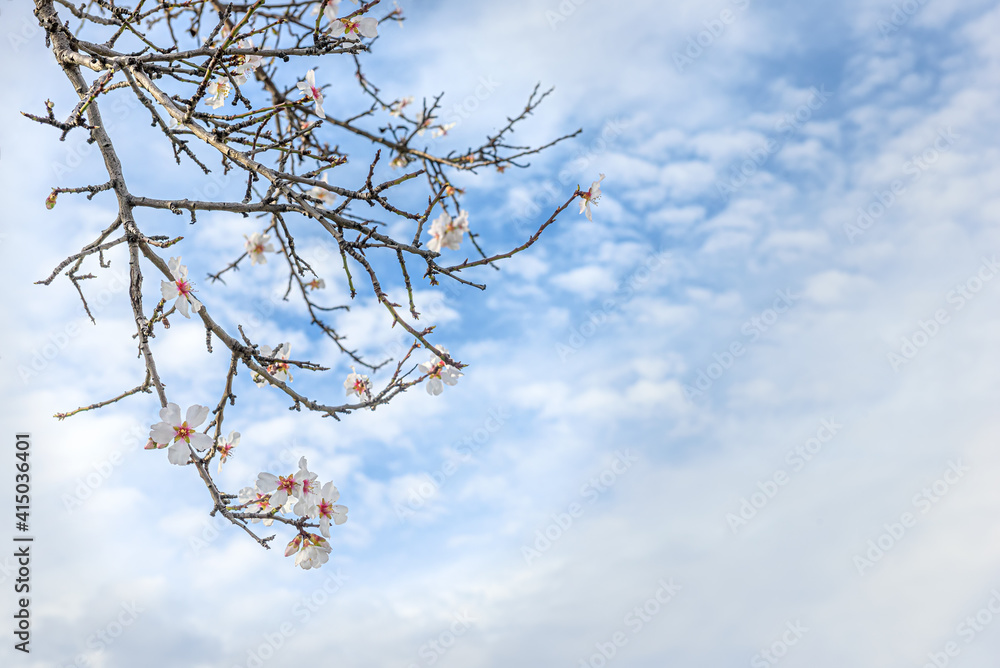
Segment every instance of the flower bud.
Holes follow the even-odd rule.
[[[286,548],[285,555],[287,557],[298,552],[301,546],[302,540],[302,534],[296,536],[293,540],[289,542]]]

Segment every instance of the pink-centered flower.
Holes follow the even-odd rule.
[[[270,235],[255,232],[248,237],[244,235],[246,240],[245,244],[245,248],[250,257],[252,265],[261,264],[268,262],[264,254],[265,252],[275,252],[274,246],[270,243]]]
[[[298,497],[301,490],[301,482],[294,473],[286,476],[279,476],[266,472],[261,472],[258,476],[256,487],[261,494],[270,494],[269,503],[271,507],[277,507],[284,506],[290,497]]]
[[[233,431],[227,436],[220,435],[216,444],[216,449],[219,455],[218,471],[221,471],[223,465],[232,454],[233,449],[239,444],[240,438],[240,432]]]
[[[322,289],[325,288],[325,283],[324,279],[320,278],[315,278],[304,285],[314,291],[318,289]]]
[[[314,6],[311,13],[315,15],[319,14],[322,10],[323,15],[331,24],[337,20],[337,16],[339,9],[339,4],[340,0],[324,0],[317,5]]]
[[[442,393],[444,384],[452,386],[456,384],[458,379],[464,375],[455,367],[448,364],[438,356],[432,353],[430,361],[418,365],[421,372],[428,375],[427,392],[432,395],[436,396]],[[448,354],[448,348],[441,346],[437,346],[443,353]]]
[[[287,509],[277,506],[271,504],[271,494],[261,492],[254,487],[245,487],[239,491],[238,498],[240,504],[248,506],[248,512],[263,514],[269,514],[276,509],[280,512],[287,512]],[[273,519],[267,518],[262,520],[259,518],[251,518],[251,523],[261,522],[266,526],[271,526]]]
[[[397,117],[401,116],[403,109],[414,101],[413,97],[409,96],[401,99],[393,103],[390,107],[390,115]]]
[[[306,81],[302,82],[298,82],[297,86],[304,94],[307,98],[315,102],[315,113],[322,118],[325,118],[325,113],[323,109],[323,95],[316,83],[314,70],[310,69],[306,75]]]
[[[468,218],[468,210],[463,210],[454,220],[447,212],[443,212],[438,218],[434,220],[429,232],[432,238],[428,243],[428,249],[435,252],[441,252],[442,247],[454,250],[459,250],[464,234],[469,231]]]
[[[336,525],[344,524],[347,520],[348,507],[334,504],[339,498],[339,492],[332,482],[328,482],[322,488],[319,494],[319,498],[315,505],[313,517],[319,517],[320,531],[325,537],[330,538],[329,528],[331,521]]]
[[[318,498],[320,487],[317,481],[318,475],[308,470],[306,458],[302,457],[299,462],[299,471],[294,475],[299,484],[298,490],[296,494],[297,502],[293,508],[293,512],[300,516],[312,516],[315,502]]]
[[[352,373],[348,375],[344,382],[345,391],[347,396],[355,395],[360,399],[366,401],[371,401],[371,384],[368,376],[356,373],[355,369],[352,365]]]
[[[377,37],[377,33],[378,21],[372,17],[341,18],[339,21],[343,30],[343,38],[353,41],[359,41],[361,37],[372,38]],[[332,30],[333,34],[341,32],[335,25]]]
[[[275,358],[280,361],[271,362],[265,367],[268,373],[272,375],[275,379],[285,382],[291,382],[292,378],[288,364],[279,360],[286,360],[290,357],[290,343],[286,342],[278,346],[274,351],[268,345],[261,345],[261,349],[260,356],[267,358]],[[261,387],[267,384],[268,380],[262,375],[258,374],[254,374],[253,379],[256,384]]]
[[[231,90],[228,80],[219,78],[221,79],[216,79],[209,83],[206,90],[208,96],[205,100],[206,104],[210,106],[214,109],[217,109],[223,105]]]
[[[161,281],[161,295],[166,300],[176,299],[174,306],[184,317],[189,318],[189,304],[196,313],[202,308],[202,304],[194,297],[192,284],[187,278],[188,268],[180,263],[181,257],[176,257],[169,260],[168,265],[173,281]]]
[[[239,54],[236,59],[237,64],[234,70],[234,81],[241,86],[245,84],[253,72],[262,64],[263,58],[260,56],[252,54]],[[253,49],[254,45],[251,39],[247,38],[246,40],[240,40],[237,45],[239,49]]]
[[[457,125],[456,121],[451,123],[448,123],[437,126],[432,134],[432,136],[436,138],[441,137],[447,135],[449,130]]]
[[[597,181],[592,182],[591,186],[586,193],[581,194],[580,209],[579,213],[583,214],[585,213],[588,220],[592,222],[591,204],[596,206],[601,196],[601,189],[600,184],[605,178],[605,174],[600,174]]]
[[[185,465],[189,463],[192,453],[191,448],[202,450],[209,448],[212,444],[212,439],[208,435],[197,432],[196,428],[204,422],[209,413],[209,408],[201,405],[190,406],[182,420],[180,408],[176,403],[169,403],[158,412],[162,421],[152,425],[149,437],[152,442],[156,443],[158,449],[168,447],[168,460],[175,465]]]
[[[313,186],[306,194],[321,201],[326,207],[330,207],[336,200],[336,194],[329,190],[318,186]],[[320,180],[324,183],[328,185],[328,176],[325,172]]]

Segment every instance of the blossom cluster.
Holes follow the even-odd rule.
[[[313,8],[312,12],[315,16],[321,12],[330,24],[328,32],[332,35],[341,37],[349,41],[360,41],[362,37],[367,38],[377,37],[378,21],[374,18],[362,16],[354,16],[338,18],[339,0],[325,0]],[[305,81],[297,82],[297,88],[302,91],[306,99],[315,103],[314,111],[321,119],[326,117],[323,105],[324,97],[320,88],[316,82],[314,69],[310,69],[306,74]]]
[[[432,122],[436,117],[432,116],[425,116],[423,112],[417,113],[417,134],[422,136],[427,129],[433,128],[432,137],[437,138],[447,135],[449,131],[457,125],[457,122],[433,125]]]
[[[390,116],[399,117],[402,115],[403,109],[414,102],[414,98],[411,96],[407,96],[391,104],[389,110]]]
[[[254,513],[274,515],[293,513],[301,518],[318,520],[319,530],[322,536],[300,529],[300,534],[287,544],[285,556],[296,555],[295,564],[305,569],[316,568],[327,562],[332,548],[327,540],[330,536],[330,524],[340,525],[347,521],[348,507],[337,504],[340,494],[333,482],[319,483],[317,473],[309,471],[306,458],[299,459],[299,471],[283,476],[265,472],[259,474],[254,487],[246,487],[240,490],[238,497],[241,506],[252,508]],[[273,523],[273,519],[252,518],[251,522],[261,522],[268,526]]]
[[[347,521],[348,507],[337,504],[340,494],[333,482],[319,483],[317,473],[309,471],[306,457],[299,459],[298,472],[287,475],[277,475],[267,472],[260,473],[254,486],[241,489],[238,495],[240,507],[254,514],[271,516],[250,518],[252,523],[261,522],[266,526],[271,526],[274,516],[291,513],[307,520],[317,520],[321,536],[300,528],[300,532],[288,545],[285,556],[296,554],[295,564],[305,569],[318,567],[327,561],[331,550],[327,540],[330,536],[330,524],[340,525]],[[168,460],[175,465],[187,465],[198,452],[207,450],[213,445],[213,438],[196,430],[209,415],[210,408],[196,404],[189,407],[182,418],[180,406],[169,402],[160,412],[161,422],[152,425],[146,450],[167,448]],[[227,436],[220,436],[214,443],[220,457],[219,470],[240,442],[241,433],[234,431]]]
[[[430,360],[418,366],[421,372],[428,375],[428,380],[426,388],[428,393],[435,396],[440,395],[443,391],[443,384],[453,386],[457,384],[458,379],[464,375],[455,367],[448,364],[438,356],[432,353]],[[448,354],[448,349],[443,346],[437,346],[443,353]]]
[[[338,18],[340,0],[322,0],[318,5],[313,7],[312,14],[317,15],[322,11],[323,15],[330,24],[329,33],[336,36],[342,35],[344,39],[352,41],[359,41],[361,37],[372,38],[377,37],[378,20],[368,17],[352,17]],[[358,0],[351,0],[356,4]]]
[[[267,345],[260,345],[261,356],[267,358],[274,358],[277,360],[288,360],[290,355],[290,342],[281,343],[275,350]],[[267,365],[266,370],[273,377],[283,382],[291,382],[292,378],[289,368],[289,363],[282,361],[276,361]],[[255,373],[252,380],[260,387],[264,386],[269,382],[263,375]]]
[[[238,86],[242,86],[248,81],[251,74],[262,64],[263,57],[252,54],[238,54],[236,58],[236,64],[232,71],[232,79]],[[206,90],[209,96],[206,100],[206,104],[216,109],[222,106],[231,91],[230,83],[228,77],[220,76],[209,83]],[[241,40],[236,44],[239,49],[247,50],[255,48],[251,38]]]

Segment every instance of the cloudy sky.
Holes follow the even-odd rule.
[[[438,95],[456,128],[436,148],[462,150],[518,112],[537,81],[555,90],[515,137],[534,144],[582,127],[582,134],[522,169],[462,179],[471,225],[493,249],[508,248],[582,185],[606,174],[592,223],[569,209],[530,252],[479,276],[490,284],[485,293],[420,287],[419,296],[441,342],[470,365],[458,385],[433,398],[417,387],[387,407],[336,422],[289,411],[283,398],[240,377],[239,400],[226,419],[244,438],[219,485],[236,492],[263,470],[288,474],[300,457],[339,488],[351,519],[334,530],[330,563],[310,572],[208,516],[209,498],[194,472],[141,448],[160,405],[148,395],[60,422],[51,415],[115,395],[143,380],[130,332],[121,253],[91,283],[97,326],[85,319],[71,284],[33,285],[114,219],[112,201],[63,197],[51,212],[42,203],[52,187],[100,182],[94,147],[23,119],[50,98],[66,113],[75,102],[24,2],[0,6],[3,98],[0,161],[6,202],[1,245],[6,323],[0,334],[5,462],[0,483],[13,538],[13,435],[30,431],[32,446],[32,654],[16,653],[5,627],[4,666],[241,667],[326,663],[355,667],[636,666],[991,666],[1000,648],[1000,486],[1000,351],[1000,168],[1000,8],[990,2],[851,1],[827,5],[747,0],[652,2],[399,0],[410,18],[403,28],[388,24],[364,67],[389,97]],[[304,388],[338,399],[348,364],[303,326],[302,310],[293,303],[261,308],[282,287],[277,263],[240,272],[226,288],[200,278],[234,258],[259,221],[205,214],[196,227],[168,214],[138,221],[147,233],[186,236],[178,246],[206,303],[225,321],[334,368],[331,376],[295,375]],[[142,111],[124,104],[104,112],[133,193],[182,198],[228,186],[178,170]],[[201,327],[180,321],[155,343],[173,402],[215,404],[225,357],[206,353]],[[399,340],[369,295],[362,294],[336,324],[362,351],[378,357]],[[297,64],[331,85],[328,108],[344,112],[354,94],[351,69],[333,59]],[[12,627],[14,560],[0,557],[4,617]],[[348,299],[332,260],[324,267],[332,304]]]

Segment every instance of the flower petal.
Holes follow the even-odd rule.
[[[180,408],[178,404],[170,402],[160,410],[159,415],[162,420],[172,426],[180,426],[181,420]]]
[[[195,428],[202,424],[209,414],[209,407],[194,404],[187,411],[185,420],[189,427]]]
[[[181,266],[181,256],[169,258],[168,267],[175,280],[182,278],[186,275],[186,267]]]
[[[173,426],[166,422],[161,422],[152,426],[150,433],[150,439],[155,443],[163,445],[171,443],[175,436],[175,430]]]
[[[278,477],[273,474],[266,472],[262,472],[258,475],[258,479],[256,485],[257,489],[262,493],[270,493],[277,489],[278,482]]]
[[[373,38],[378,36],[377,29],[378,23],[376,19],[369,17],[365,17],[360,19],[358,27],[359,32],[365,37]]]
[[[168,459],[172,464],[179,465],[185,465],[189,463],[191,458],[191,451],[189,446],[182,439],[172,444],[168,449]]]
[[[177,289],[176,283],[169,281],[161,281],[161,295],[163,299],[169,301],[175,299],[179,293]]]
[[[200,433],[190,435],[190,443],[196,450],[206,450],[212,446],[212,438],[206,434]]]
[[[180,295],[175,303],[175,306],[183,317],[190,318],[189,311],[189,305],[187,299]]]

